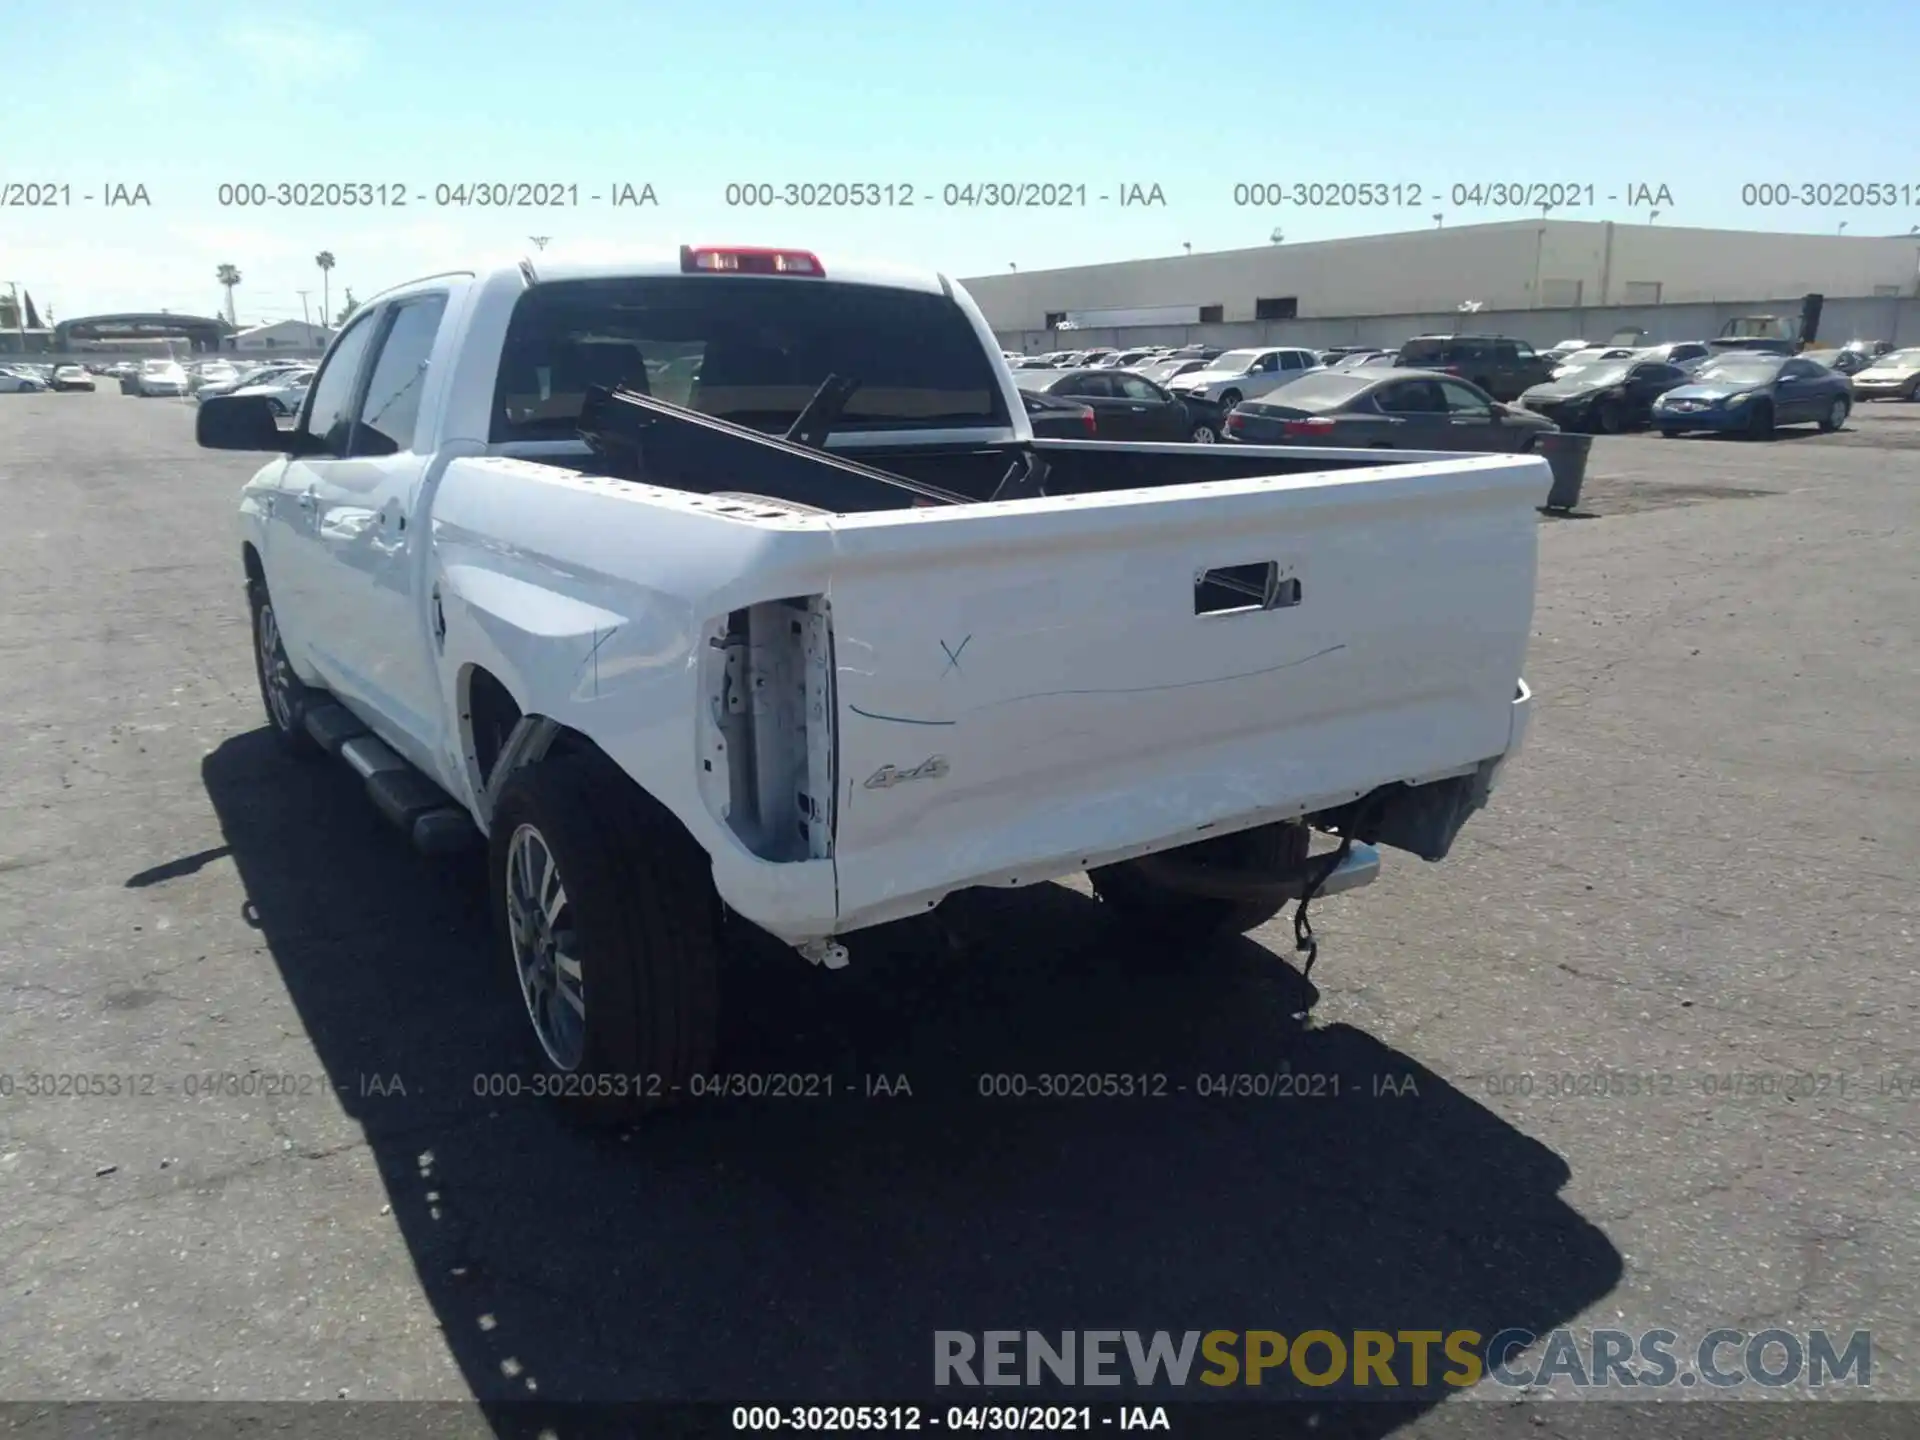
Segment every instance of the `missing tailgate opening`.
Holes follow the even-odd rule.
[[[1288,608],[1301,602],[1302,586],[1298,577],[1282,576],[1278,561],[1216,567],[1197,574],[1194,586],[1194,612],[1196,616],[1214,616]]]
[[[767,602],[732,612],[724,632],[709,643],[719,664],[709,667],[709,702],[725,777],[721,814],[750,851],[764,859],[784,862],[828,858],[832,855],[834,742],[830,623],[824,595]]]

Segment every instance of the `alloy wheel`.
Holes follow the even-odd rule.
[[[510,839],[506,862],[508,922],[516,971],[530,1021],[549,1061],[562,1072],[575,1072],[583,1061],[586,1045],[586,1001],[572,907],[550,846],[535,825],[521,824]]]

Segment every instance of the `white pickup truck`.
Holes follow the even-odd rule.
[[[275,456],[243,487],[239,536],[267,718],[291,752],[340,755],[422,849],[486,844],[499,946],[547,1065],[590,1112],[623,1115],[669,1098],[710,1062],[721,928],[738,916],[830,967],[846,963],[848,933],[926,911],[966,886],[1026,886],[1085,871],[1103,903],[1181,938],[1258,927],[1283,907],[1371,881],[1382,844],[1440,860],[1522,739],[1531,699],[1521,677],[1534,606],[1537,518],[1551,479],[1541,458],[1036,440],[996,340],[966,293],[943,276],[829,265],[808,252],[693,247],[606,265],[538,259],[431,276],[371,299],[334,340],[290,430],[260,397],[211,398],[197,413],[200,444]]]

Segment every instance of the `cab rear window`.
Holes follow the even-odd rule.
[[[491,435],[494,441],[573,439],[588,386],[623,385],[711,415],[772,432],[785,431],[830,374],[861,381],[835,427],[837,431],[1003,427],[1010,423],[996,367],[961,308],[946,295],[792,277],[689,275],[550,282],[531,287],[517,303],[503,350]]]

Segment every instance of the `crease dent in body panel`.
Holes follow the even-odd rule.
[[[592,633],[591,647],[576,669],[574,676],[576,686],[584,673],[591,667],[590,685],[592,698],[599,698],[599,675],[598,658],[601,648],[619,632],[619,625],[605,628],[595,627]]]
[[[1259,669],[1222,676],[1130,687],[1107,687],[1052,690],[1019,694],[973,707],[977,712],[1033,700],[1061,697],[1115,696],[1153,693],[1229,683],[1263,676],[1298,667],[1347,649],[1346,642],[1340,642],[1305,656]],[[870,712],[850,703],[849,710],[866,718],[898,724],[930,726],[956,726],[959,720],[906,717]]]

